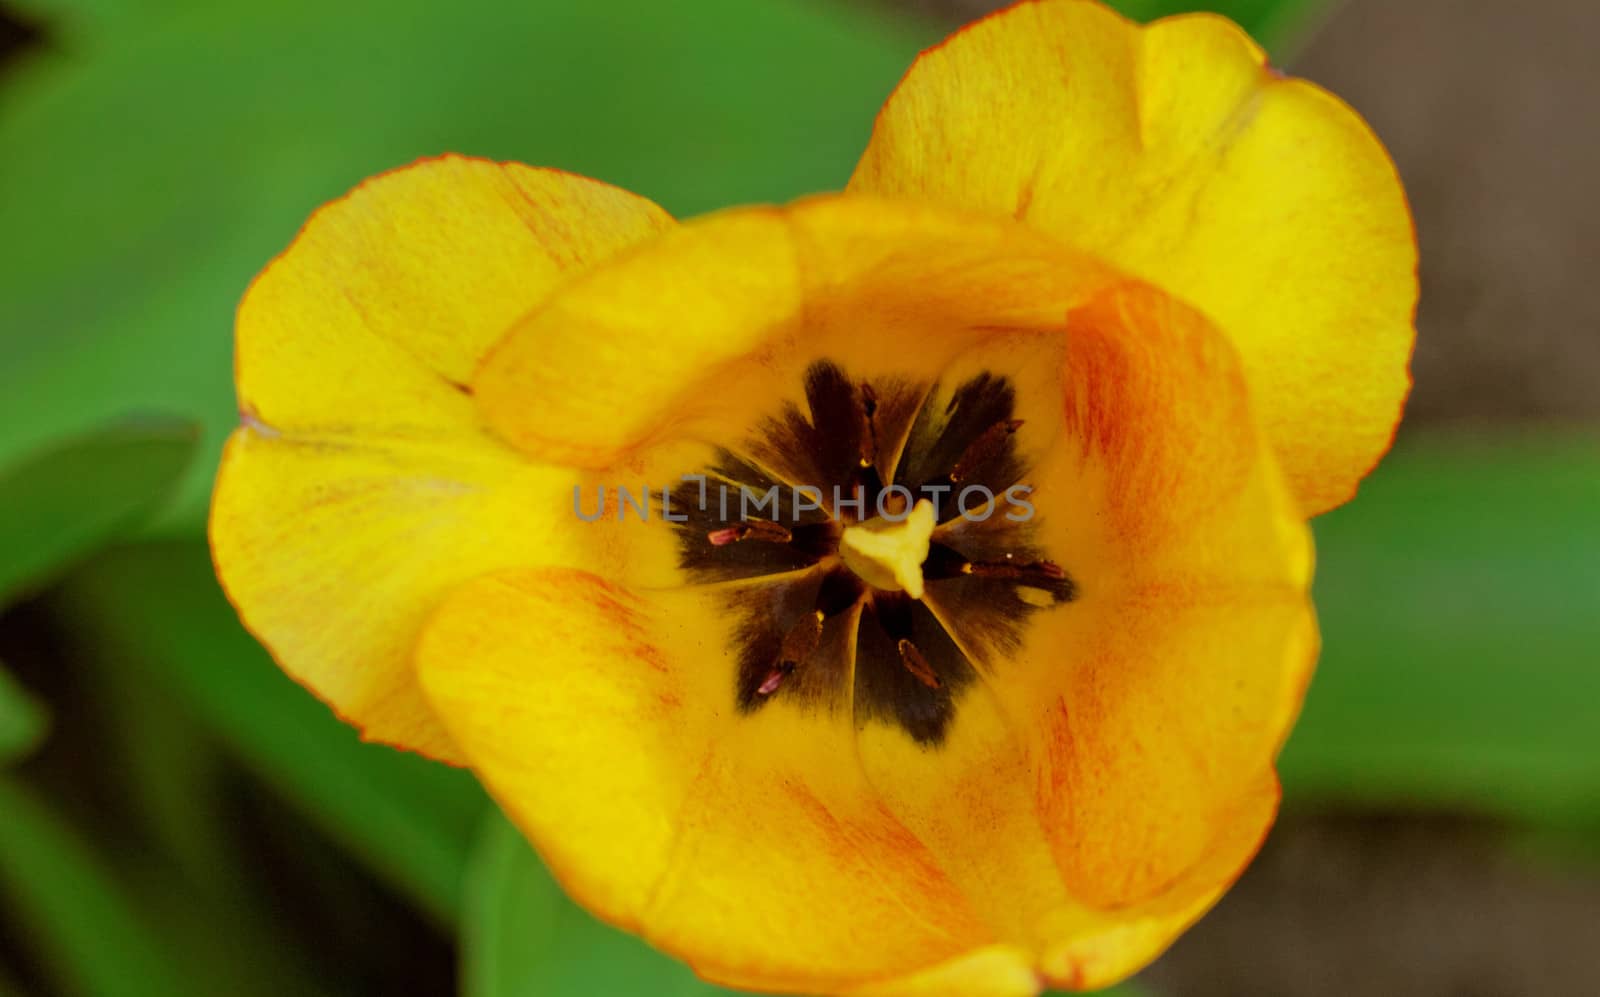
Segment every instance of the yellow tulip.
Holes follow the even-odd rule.
[[[236,322],[241,425],[228,444],[215,492],[210,533],[219,575],[243,620],[291,674],[372,739],[471,767],[577,900],[722,983],[780,991],[983,995],[1104,986],[1142,967],[1225,891],[1257,848],[1277,810],[1276,754],[1296,714],[1317,653],[1307,518],[1344,501],[1389,445],[1407,389],[1416,289],[1414,238],[1401,187],[1382,148],[1358,116],[1318,87],[1276,74],[1241,30],[1214,15],[1183,16],[1140,27],[1087,0],[1038,0],[984,19],[920,58],[888,102],[848,190],[784,206],[737,209],[680,224],[641,197],[558,171],[445,156],[381,175],[320,211],[249,289]]]

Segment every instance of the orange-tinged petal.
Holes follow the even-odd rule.
[[[1380,143],[1354,111],[1311,83],[1285,78],[1265,65],[1263,52],[1235,25],[1211,14],[1174,17],[1141,28],[1091,0],[1026,1],[970,26],[919,59],[883,110],[850,190],[910,197],[1018,217],[1192,302],[1219,322],[1237,345],[1261,419],[1304,511],[1312,515],[1344,502],[1389,445],[1406,393],[1417,289],[1415,240],[1401,185]]]
[[[1040,489],[1077,488],[1102,514],[1061,522],[1083,592],[1072,613],[1058,614],[1040,634],[1041,654],[1069,653],[1075,664],[1045,724],[1053,777],[1040,799],[1050,823],[1074,826],[1075,835],[1055,841],[1056,857],[1077,895],[1110,907],[1155,894],[1205,850],[1219,820],[1280,745],[1299,704],[1317,649],[1316,627],[1307,591],[1311,575],[1311,541],[1250,416],[1238,363],[1225,343],[1198,315],[1145,289],[1116,290],[1072,317],[1077,335],[1069,348],[1068,435],[1083,442],[1076,457],[1040,470]]]
[[[558,563],[568,556],[558,532],[570,508],[570,474],[531,462],[488,433],[463,386],[490,343],[570,276],[671,224],[659,207],[603,184],[552,171],[447,156],[384,174],[316,213],[288,251],[258,277],[239,308],[236,335],[237,384],[244,423],[226,449],[213,500],[211,538],[220,578],[243,619],[286,669],[372,738],[453,760],[457,755],[416,688],[408,657],[423,619],[453,583],[512,564]]]
[[[973,595],[965,578],[929,583],[928,602],[958,640],[988,662],[983,695],[968,695],[941,750],[927,753],[892,729],[869,728],[861,734],[861,756],[871,784],[898,818],[922,840],[990,923],[1041,953],[1040,970],[1058,986],[1102,987],[1154,957],[1238,875],[1270,823],[1277,794],[1262,783],[1299,704],[1317,647],[1307,590],[1310,576],[1309,535],[1251,416],[1242,376],[1229,343],[1198,314],[1151,289],[1129,284],[1070,314],[1058,391],[1067,412],[1060,445],[1033,478],[1044,546],[1077,583],[1076,599],[1038,619],[1019,646],[984,655],[984,631],[964,628],[958,611]]]

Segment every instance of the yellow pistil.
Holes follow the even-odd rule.
[[[881,517],[844,529],[839,548],[844,564],[861,579],[877,588],[892,591],[904,591],[913,598],[922,598],[924,588],[921,566],[927,558],[931,536],[936,523],[933,505],[926,498],[916,503],[908,516],[898,522]]]

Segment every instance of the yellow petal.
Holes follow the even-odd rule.
[[[606,184],[558,171],[452,156],[422,161],[375,177],[316,213],[289,248],[258,279],[241,305],[237,332],[237,379],[240,397],[262,419],[273,426],[346,424],[363,412],[363,402],[378,404],[363,422],[387,424],[407,418],[410,399],[375,393],[410,386],[400,374],[430,377],[429,389],[465,385],[488,348],[521,316],[543,301],[561,281],[672,225],[670,217],[649,201]],[[381,349],[381,367],[371,356]]]
[[[921,844],[875,804],[852,760],[850,721],[817,724],[809,712],[780,703],[753,716],[735,709],[729,641],[738,618],[726,608],[723,591],[644,592],[579,571],[551,569],[499,574],[469,583],[451,597],[425,632],[416,657],[423,686],[466,756],[510,817],[529,835],[566,889],[596,913],[690,962],[713,981],[813,992],[849,978],[873,979],[928,965],[984,931]]]
[[[557,527],[568,522],[570,474],[532,464],[488,433],[463,386],[483,353],[504,330],[572,274],[667,226],[670,220],[651,203],[602,184],[556,172],[447,156],[385,174],[317,212],[287,252],[258,277],[240,306],[236,334],[237,385],[244,424],[227,446],[213,501],[211,537],[219,575],[243,620],[286,669],[369,737],[453,760],[457,756],[417,690],[408,657],[423,619],[451,585],[482,572],[513,564],[560,563],[565,556]]]
[[[416,688],[409,657],[423,620],[452,585],[490,569],[511,564],[558,562],[576,557],[562,529],[569,514],[571,475],[528,463],[502,445],[470,430],[404,436],[379,433],[282,433],[252,424],[230,437],[213,499],[211,539],[219,576],[245,624],[287,671],[369,738],[456,762],[460,759]]]
[[[1066,310],[1119,277],[1094,260],[1012,223],[944,209],[833,195],[804,201],[784,209],[743,209],[689,222],[612,265],[593,272],[517,325],[486,359],[472,386],[487,420],[502,436],[527,452],[589,468],[601,468],[635,457],[646,445],[682,436],[725,433],[772,409],[774,393],[795,391],[794,370],[820,355],[844,357],[861,373],[884,368],[933,373],[982,329],[1059,329]]]
[[[1384,149],[1358,115],[1316,85],[1283,77],[1265,65],[1263,53],[1234,24],[1210,14],[1169,18],[1142,28],[1089,0],[1043,0],[1011,7],[965,29],[919,59],[885,107],[849,189],[910,197],[1017,217],[1194,303],[1220,323],[1238,348],[1262,420],[1303,509],[1312,515],[1342,503],[1388,447],[1406,394],[1417,288],[1415,240],[1403,192]]]

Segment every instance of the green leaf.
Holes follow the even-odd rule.
[[[51,605],[79,629],[85,654],[108,655],[175,699],[266,780],[330,834],[443,923],[453,923],[471,837],[486,804],[482,792],[468,773],[381,746],[363,744],[354,730],[338,722],[326,707],[288,679],[242,627],[214,581],[209,553],[203,543],[175,542],[142,544],[109,552],[64,582]]]
[[[649,994],[655,997],[700,997],[731,992],[699,980],[686,965],[653,949],[640,939],[599,922],[567,898],[518,831],[496,811],[485,823],[473,853],[462,932],[463,997],[586,997],[591,994]]]
[[[186,978],[172,952],[150,931],[119,883],[74,829],[14,781],[0,777],[0,896],[16,923],[28,924],[28,932],[8,932],[8,938],[30,946],[41,963],[66,993],[113,997],[170,997],[187,992]]]
[[[683,214],[840,187],[865,143],[878,107],[933,28],[909,29],[848,5],[801,0],[572,3],[285,0],[201,5],[85,55],[30,60],[0,92],[0,216],[6,219],[0,267],[0,457],[135,406],[181,411],[204,424],[203,458],[187,477],[172,525],[196,532],[221,441],[236,421],[231,372],[232,311],[252,276],[287,245],[310,212],[365,177],[423,156],[449,150],[560,167],[619,183]]]
[[[1503,434],[1497,437],[1455,438],[1437,435],[1410,440],[1387,458],[1352,503],[1318,520],[1318,578],[1315,589],[1325,648],[1301,718],[1281,761],[1290,800],[1460,808],[1528,821],[1593,823],[1600,815],[1600,730],[1593,700],[1600,626],[1600,439],[1591,433],[1541,437]]]
[[[0,767],[20,759],[30,753],[44,738],[49,726],[48,714],[44,706],[16,681],[0,663]]]
[[[163,19],[194,5],[191,0],[9,0],[3,5],[46,33],[53,47],[64,46],[76,51],[90,44],[113,44],[120,35],[140,31],[143,25],[157,19]]]
[[[133,526],[165,496],[190,462],[199,429],[189,422],[163,418],[150,418],[111,425],[88,436],[61,443],[0,470],[0,606],[45,585],[65,568]]]
[[[98,749],[116,760],[116,796],[126,802],[132,826],[117,832],[114,841],[136,836],[140,849],[115,848],[110,855],[132,868],[134,895],[146,923],[183,947],[190,993],[253,997],[331,997],[332,982],[320,980],[316,961],[327,953],[308,949],[295,921],[278,906],[280,882],[263,892],[256,858],[260,840],[282,833],[271,825],[294,826],[302,819],[288,807],[253,821],[250,833],[242,838],[226,791],[237,777],[217,738],[197,724],[184,703],[118,653],[75,643],[66,635],[60,654],[83,671],[75,678],[115,709],[96,723]],[[325,906],[337,905],[346,881],[318,874],[303,860],[290,879],[317,882]]]

